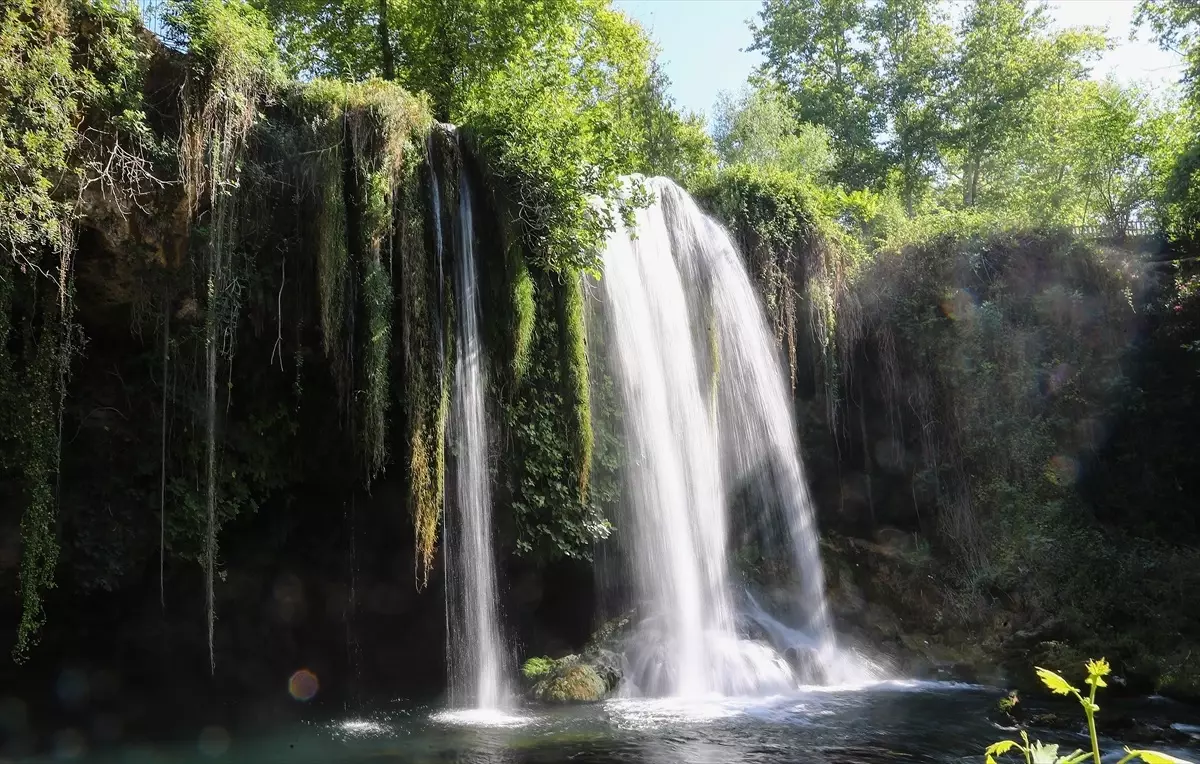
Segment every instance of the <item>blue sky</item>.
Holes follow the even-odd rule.
[[[761,0],[615,0],[615,5],[642,24],[661,47],[661,59],[672,82],[672,93],[681,107],[710,114],[717,95],[721,90],[737,90],[761,59],[758,54],[744,52],[752,41],[746,21],[757,15]],[[1166,88],[1178,79],[1180,69],[1179,56],[1161,50],[1149,40],[1146,32],[1141,32],[1136,40],[1129,39],[1136,0],[1058,0],[1050,4],[1056,24],[1065,27],[1088,24],[1107,27],[1118,44],[1094,66],[1093,75],[1101,78],[1111,73],[1123,81],[1141,80]]]

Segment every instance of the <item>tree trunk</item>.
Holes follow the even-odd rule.
[[[968,160],[964,168],[963,187],[963,203],[964,207],[972,207],[976,204],[981,162],[980,157],[973,157]]]
[[[378,12],[377,31],[379,38],[382,74],[383,78],[390,81],[395,80],[396,76],[394,58],[390,40],[390,31],[388,15],[388,5],[387,0],[378,0]]]

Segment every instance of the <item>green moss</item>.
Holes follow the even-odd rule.
[[[439,264],[434,247],[426,245],[436,239],[436,234],[425,235],[425,222],[435,219],[428,207],[430,195],[416,183],[403,186],[397,232],[402,337],[401,341],[405,390],[403,401],[407,431],[409,493],[408,504],[414,525],[416,558],[415,573],[419,587],[425,585],[433,565],[445,492],[445,439],[450,400],[449,359],[453,358],[451,334],[448,330],[452,305],[449,299],[449,285],[443,282],[439,293]],[[439,160],[436,154],[428,158],[431,163]],[[439,305],[447,308],[439,314]]]
[[[536,700],[549,703],[573,703],[594,702],[604,699],[610,690],[609,686],[594,666],[574,654],[560,659],[534,658],[527,661],[523,670],[527,679],[535,680],[531,690],[532,697]]]
[[[512,335],[511,375],[514,384],[519,385],[529,368],[535,321],[535,287],[523,255],[515,243],[508,243],[507,250],[508,268],[512,275],[510,289],[512,322]]]
[[[562,703],[595,702],[603,699],[607,689],[603,680],[592,667],[580,664],[571,666],[564,670],[557,676],[550,679],[541,695],[542,699],[549,702]]]
[[[383,469],[387,456],[386,434],[387,412],[389,401],[389,365],[392,336],[392,285],[383,264],[369,259],[365,266],[363,298],[367,321],[364,354],[364,390],[361,399],[361,440],[366,459],[368,481]]]
[[[581,503],[586,502],[592,464],[594,437],[591,408],[586,325],[584,314],[582,278],[579,273],[570,273],[562,286],[561,346],[563,350],[565,367],[564,374],[570,411],[571,437]]]
[[[591,420],[591,467],[585,496],[581,491],[580,451],[576,447],[580,409],[574,405],[579,383],[587,386],[586,413],[592,413],[592,380],[570,370],[571,348],[566,341],[571,335],[563,328],[564,287],[556,274],[534,273],[538,294],[556,294],[556,298],[537,301],[529,368],[519,387],[501,403],[506,437],[514,446],[505,452],[500,474],[508,476],[507,495],[517,530],[516,553],[545,560],[567,557],[587,559],[596,540],[606,538],[612,529],[605,518],[619,499],[620,468],[613,451],[619,448],[620,437],[606,417],[601,429]],[[612,394],[607,379],[596,381],[599,387]],[[615,406],[615,394],[604,398],[609,409]],[[586,348],[573,347],[587,360]]]
[[[417,363],[415,343],[423,342],[420,331],[437,332],[429,307],[438,303],[426,290],[437,288],[425,277],[430,268],[422,234],[419,169],[432,120],[426,99],[413,96],[392,83],[376,80],[354,83],[318,79],[293,89],[288,101],[307,126],[311,169],[302,174],[316,203],[317,264],[324,346],[348,417],[352,419],[368,482],[382,471],[387,462],[394,309],[392,275],[398,268],[407,288],[400,315],[407,329],[403,335],[405,364]],[[440,460],[427,442],[439,428],[428,420],[411,428],[406,439],[410,470],[439,469]],[[409,375],[409,394],[419,398],[418,408],[438,408],[423,401],[439,399],[437,391],[429,389],[434,373]],[[415,491],[422,507],[438,493],[424,488]],[[418,527],[437,527],[422,511]],[[431,485],[441,481],[439,474],[417,479]]]

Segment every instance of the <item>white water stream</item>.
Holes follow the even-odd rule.
[[[621,227],[610,236],[604,256],[604,299],[623,399],[628,446],[629,528],[625,534],[643,622],[627,648],[626,689],[630,694],[688,696],[709,694],[756,695],[785,691],[801,682],[843,681],[859,671],[837,651],[825,604],[823,577],[812,508],[803,471],[783,369],[754,289],[730,237],[669,179],[647,180],[656,203],[636,213],[636,236]],[[798,636],[791,644],[763,644],[740,635],[730,570],[728,484],[749,482],[779,518],[799,585],[787,628],[760,629],[769,637]],[[792,651],[791,666],[777,651]],[[765,612],[754,603],[760,625]],[[717,378],[715,407],[711,386]]]
[[[511,704],[511,692],[506,680],[506,655],[500,629],[495,560],[492,539],[492,505],[487,458],[488,444],[477,266],[475,258],[471,187],[465,174],[460,175],[458,219],[458,267],[456,275],[456,309],[457,313],[456,356],[453,402],[453,441],[456,445],[454,518],[448,518],[445,550],[447,557],[448,629],[451,701],[454,706],[481,709],[501,709]]]

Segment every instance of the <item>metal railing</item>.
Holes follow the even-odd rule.
[[[1131,221],[1125,226],[1123,231],[1114,225],[1100,223],[1074,226],[1069,227],[1073,235],[1086,238],[1121,238],[1133,236],[1152,236],[1161,233],[1158,224],[1153,221]]]
[[[146,29],[162,39],[164,35],[163,8],[162,0],[123,0],[125,7],[138,12]]]

